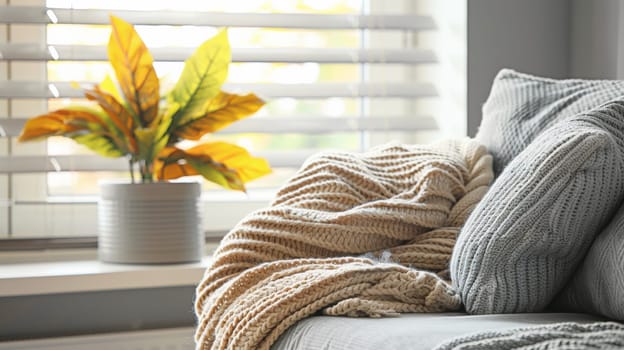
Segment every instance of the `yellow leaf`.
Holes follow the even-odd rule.
[[[171,147],[166,148],[159,155],[154,167],[157,178],[165,180],[185,176],[200,174],[209,180],[229,189],[244,191],[244,183],[272,172],[265,159],[252,157],[244,148],[221,142],[201,144],[187,150]]]
[[[237,121],[246,118],[259,110],[265,103],[253,93],[245,95],[232,94],[221,91],[217,96],[210,100],[206,108],[205,113],[197,117],[188,117],[178,123],[178,127],[175,131],[176,135],[183,139],[197,140],[207,133],[211,133],[220,130]]]
[[[123,98],[120,93],[115,83],[110,76],[111,75],[106,75],[104,79],[99,85],[100,90],[101,90],[111,95],[118,101],[123,101]]]
[[[133,134],[134,123],[131,115],[125,107],[111,95],[99,89],[99,87],[95,87],[95,89],[85,91],[85,95],[89,100],[97,102],[106,113],[116,129],[120,132],[120,136],[124,139],[126,147],[129,153],[134,154],[137,152],[137,142]]]
[[[153,66],[153,59],[148,49],[132,25],[112,15],[111,18],[112,30],[108,44],[108,52],[109,60],[114,69],[116,76],[129,107],[139,126],[145,127],[151,124],[158,114],[159,96],[159,81]]]
[[[205,42],[186,60],[184,68],[178,81],[169,95],[168,100],[170,103],[174,102],[178,104],[180,108],[174,117],[174,126],[177,125],[178,121],[204,114],[208,101],[219,93],[221,87],[227,76],[229,64],[231,60],[231,50],[226,30],[223,30],[214,37]]]
[[[271,173],[271,169],[267,161],[262,158],[251,156],[245,148],[227,143],[223,142],[212,142],[208,143],[202,143],[185,151],[192,158],[198,158],[207,156],[215,161],[223,164],[228,168],[235,170],[239,175],[241,179],[245,183],[265,175]]]

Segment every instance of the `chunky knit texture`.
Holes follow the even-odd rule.
[[[560,295],[555,299],[555,307],[561,310],[583,312],[602,315],[617,320],[624,321],[624,207],[623,205],[605,230],[601,232],[591,246],[580,268],[576,271],[568,284]]]
[[[576,79],[558,80],[538,77],[520,73],[508,69],[504,69],[499,72],[494,81],[490,94],[483,107],[483,119],[476,137],[477,141],[484,145],[493,156],[495,176],[499,175],[509,162],[523,150],[542,132],[557,122],[594,108],[624,95],[624,81],[618,80],[586,80]]]
[[[453,339],[436,347],[435,350],[536,350],[555,350],[620,349],[624,348],[624,325],[612,322],[598,322],[590,324],[570,323],[560,323],[551,325],[522,328],[505,331],[490,331]]]
[[[322,154],[308,160],[294,177],[279,191],[271,207],[249,214],[223,240],[197,289],[196,310],[198,321],[196,339],[197,349],[268,349],[281,333],[297,321],[319,311],[329,315],[368,316],[377,317],[406,312],[437,312],[455,310],[460,307],[460,299],[447,282],[447,266],[459,228],[484,194],[493,178],[491,159],[483,147],[471,140],[443,142],[428,146],[385,146],[363,154],[339,153]]]
[[[526,312],[537,312],[543,310],[564,285],[582,259],[595,236],[609,221],[621,202],[624,190],[624,103],[612,102],[598,108],[554,125],[539,136],[509,164],[477,207],[461,231],[451,259],[451,275],[454,285],[461,295],[467,311],[474,314]]]

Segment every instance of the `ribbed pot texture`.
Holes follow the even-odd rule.
[[[98,257],[103,262],[140,264],[183,263],[201,261],[204,243],[201,231],[200,206],[199,199],[201,191],[200,183],[176,183],[158,182],[141,184],[115,183],[105,183],[100,185],[101,195],[98,205]]]

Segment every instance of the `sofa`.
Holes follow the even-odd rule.
[[[249,243],[297,213],[297,207],[275,207],[240,224],[224,241],[216,256],[223,264],[212,265],[198,289],[198,317],[207,319],[198,329],[201,348],[215,348],[216,343],[247,344],[244,332],[253,328],[261,348],[286,349],[470,349],[605,348],[624,348],[624,266],[624,208],[620,210],[624,196],[624,81],[543,78],[504,69],[497,75],[483,110],[482,124],[474,140],[444,146],[465,155],[467,171],[457,178],[467,178],[460,188],[470,188],[459,201],[452,200],[451,210],[442,209],[445,200],[439,201],[425,214],[441,210],[454,219],[436,224],[426,222],[418,235],[424,236],[428,226],[440,234],[423,250],[410,254],[430,257],[432,246],[437,253],[450,248],[441,268],[431,268],[437,275],[411,269],[428,265],[405,263],[402,247],[375,255],[376,261],[348,257],[328,261],[310,259],[302,254],[340,255],[322,240],[311,243],[296,235],[296,225],[262,242],[270,245],[246,253]],[[392,169],[400,167],[383,152],[367,159],[348,159],[339,172],[351,176],[359,165],[381,159]],[[310,279],[331,270],[329,279],[321,281],[326,294],[312,295]],[[334,276],[346,266],[358,282],[333,288],[331,283],[344,282]],[[289,273],[286,269],[315,272],[281,285],[277,282]],[[299,187],[285,188],[282,193],[285,202],[306,194]],[[313,169],[337,165],[330,161],[343,156],[333,155],[310,164]],[[336,293],[346,293],[364,284],[375,285],[375,291],[354,292],[345,297],[336,297]],[[303,212],[305,221],[315,225],[326,218]],[[437,185],[423,190],[424,196],[441,189],[438,176],[429,181]],[[400,279],[402,291],[377,288],[376,284],[396,284]],[[416,301],[406,288],[427,289]],[[222,262],[247,254],[251,258],[228,265]],[[283,311],[273,330],[267,330],[278,309]],[[275,259],[283,259],[277,273],[269,273]],[[292,235],[293,241],[276,245],[282,234]],[[342,227],[332,222],[331,232],[340,235]],[[375,211],[370,210],[356,219],[366,221]],[[379,274],[381,279],[372,281],[365,274]],[[475,141],[486,148],[491,157],[474,145]],[[444,168],[448,176],[460,168]],[[323,226],[311,234],[324,235]],[[265,220],[266,215],[279,213],[276,218]],[[257,286],[263,287],[253,294],[247,292]],[[392,220],[377,228],[384,231]],[[440,198],[451,198],[450,192],[441,194]],[[405,211],[395,218],[405,220]],[[335,239],[334,235],[325,235],[325,240]],[[423,153],[434,154],[435,148]]]
[[[454,338],[486,331],[497,331],[564,322],[594,322],[602,319],[599,317],[581,313],[525,313],[513,314],[469,315],[465,313],[445,313],[417,314],[403,314],[394,318],[357,318],[322,316],[315,316],[301,320],[285,332],[274,345],[272,349],[369,349],[408,350],[433,349],[440,344]]]

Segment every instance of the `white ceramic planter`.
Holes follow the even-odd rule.
[[[201,227],[199,198],[201,191],[200,183],[176,183],[158,182],[142,184],[116,183],[105,183],[100,185],[101,194],[98,206],[98,255],[100,260],[105,262],[143,264],[180,263],[201,261],[204,243]]]

